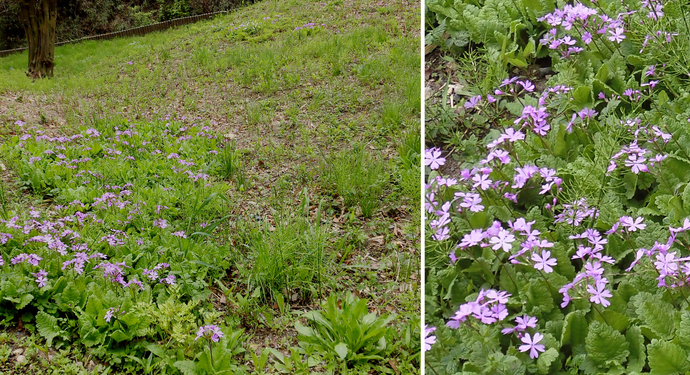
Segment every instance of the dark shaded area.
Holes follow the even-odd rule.
[[[72,40],[88,36],[113,32],[178,18],[231,9],[240,6],[256,2],[256,0],[132,0],[128,1],[108,0],[57,0],[57,10],[56,41]],[[14,1],[6,0],[0,0],[0,50],[18,48],[27,46],[25,34],[20,18],[20,4]]]

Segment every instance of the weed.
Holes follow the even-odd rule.
[[[380,202],[379,198],[388,180],[388,175],[385,164],[379,159],[369,156],[362,145],[356,145],[352,150],[339,152],[323,161],[321,167],[323,175],[324,188],[331,190],[344,199],[344,205],[351,209],[359,205],[363,217],[371,217],[375,211],[379,208]]]

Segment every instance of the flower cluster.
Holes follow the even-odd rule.
[[[215,342],[218,342],[224,335],[222,331],[219,326],[213,325],[207,325],[200,327],[196,335],[195,341],[202,337],[208,336],[210,333],[210,339]]]
[[[446,324],[449,328],[459,328],[461,322],[465,322],[470,316],[485,324],[491,324],[495,322],[504,320],[508,315],[508,311],[505,305],[511,295],[508,292],[489,289],[480,291],[475,301],[466,303],[461,305],[454,315]]]

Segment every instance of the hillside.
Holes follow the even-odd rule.
[[[200,373],[226,370],[232,373],[342,373],[347,367],[359,373],[407,373],[419,371],[420,333],[420,218],[420,96],[419,3],[404,1],[337,0],[328,2],[264,1],[223,17],[145,36],[56,47],[55,78],[33,82],[25,77],[26,53],[0,58],[0,170],[0,254],[3,260],[0,277],[4,334],[0,334],[0,370],[12,373],[101,373],[108,368],[115,373]],[[351,332],[356,327],[370,334],[366,339]],[[323,340],[329,328],[336,338]]]

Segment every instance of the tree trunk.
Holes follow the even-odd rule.
[[[57,0],[21,0],[21,15],[23,27],[27,38],[29,62],[27,76],[34,78],[53,77],[56,23],[57,11]]]

